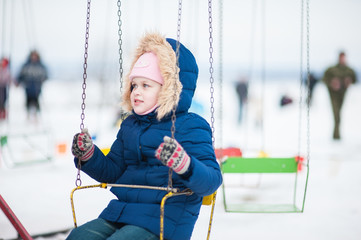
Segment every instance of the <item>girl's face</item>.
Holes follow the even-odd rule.
[[[131,94],[130,96],[132,108],[133,108],[135,113],[139,115],[142,115],[154,107],[155,107],[158,101],[158,96],[161,89],[162,85],[157,82],[154,81],[146,78],[140,77],[136,77],[132,80],[131,87]]]

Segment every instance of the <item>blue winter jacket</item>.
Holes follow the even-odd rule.
[[[188,188],[192,190],[193,194],[189,196],[178,196],[169,198],[166,202],[164,224],[164,238],[171,240],[185,240],[190,238],[201,207],[203,196],[209,195],[216,191],[222,182],[222,177],[219,165],[216,160],[212,142],[211,130],[207,121],[197,114],[188,112],[196,86],[198,74],[198,69],[195,59],[189,50],[180,44],[180,52],[179,63],[180,71],[179,75],[183,88],[176,112],[175,133],[175,138],[183,147],[191,159],[189,170],[184,175],[172,174],[173,186],[182,190]],[[167,187],[168,183],[168,167],[163,165],[155,156],[155,151],[162,142],[165,135],[171,136],[171,115],[167,116],[160,121],[157,120],[154,112],[141,116],[134,113],[124,120],[109,153],[105,157],[100,149],[96,147],[93,157],[82,166],[82,170],[90,176],[100,182],[130,184]],[[160,203],[166,192],[158,190],[123,188],[112,187],[111,191],[117,197],[109,203],[99,217],[111,221],[140,226],[158,235],[160,231]],[[175,51],[176,47],[176,41],[172,39],[166,39]]]
[[[32,62],[31,63],[30,58],[22,67],[19,75],[17,79],[17,82],[24,85],[26,91],[26,95],[31,98],[38,98],[41,92],[43,83],[48,77],[47,70],[45,66],[40,62]]]

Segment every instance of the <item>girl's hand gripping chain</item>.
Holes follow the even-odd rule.
[[[160,145],[157,150],[155,156],[165,165],[171,168],[178,174],[183,174],[188,170],[190,163],[190,158],[183,148],[176,140],[171,138],[167,136],[164,137],[164,142],[160,144]]]
[[[93,156],[94,152],[94,145],[91,138],[90,134],[89,134],[87,129],[86,128],[81,130],[83,131],[74,135],[72,146],[72,154],[76,157],[82,161],[87,161]]]

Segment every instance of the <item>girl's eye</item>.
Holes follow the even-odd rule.
[[[149,87],[149,85],[147,84],[143,84],[144,89],[145,88]]]
[[[137,86],[137,85],[133,83],[131,86],[131,93]]]

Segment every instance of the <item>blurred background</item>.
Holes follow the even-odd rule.
[[[300,154],[311,159],[310,178],[305,211],[301,214],[251,214],[229,213],[224,211],[222,194],[218,194],[212,239],[322,239],[360,239],[361,208],[359,203],[361,199],[360,151],[361,111],[359,106],[361,86],[357,82],[348,89],[342,112],[341,139],[337,141],[332,139],[333,119],[331,106],[326,86],[321,82],[325,69],[337,63],[339,51],[345,51],[348,65],[354,69],[359,79],[361,75],[361,33],[359,29],[361,0],[311,0],[307,1],[283,0],[233,0],[213,1],[211,9],[208,1],[190,0],[122,0],[120,13],[116,0],[92,0],[90,12],[85,121],[95,143],[102,148],[108,148],[113,141],[119,126],[120,109],[119,46],[119,33],[122,40],[121,52],[124,74],[128,72],[134,49],[144,32],[157,31],[171,38],[177,38],[178,17],[181,13],[180,41],[189,48],[196,57],[200,69],[198,85],[191,110],[203,116],[210,122],[210,60],[213,68],[216,117],[215,125],[216,147],[238,147],[244,155],[294,156]],[[0,0],[0,55],[9,59],[9,69],[14,81],[9,86],[6,118],[0,120],[0,193],[33,236],[57,232],[65,232],[49,239],[64,239],[73,225],[68,194],[74,186],[76,171],[70,149],[72,137],[79,129],[81,109],[87,9],[87,0]],[[44,83],[40,99],[41,110],[34,119],[27,116],[24,91],[15,81],[32,50],[37,50],[48,72],[48,78]],[[113,195],[93,194],[78,196],[82,202],[79,217],[81,223],[96,217]],[[307,63],[317,82],[309,109],[306,103],[306,88],[299,84],[306,79]],[[0,239],[16,239],[18,234],[0,211]],[[200,215],[192,239],[205,239],[209,216],[208,212]],[[247,84],[247,99],[243,108],[239,106],[236,84],[243,79]],[[259,190],[274,192],[275,188],[264,179]],[[305,185],[307,167],[300,174],[300,184]],[[82,174],[83,184],[94,183],[92,179]],[[121,33],[119,29],[118,13],[121,17]],[[289,191],[281,187],[281,196]],[[93,199],[96,204],[91,205],[89,199]],[[210,59],[210,41],[212,46]]]
[[[221,5],[223,12],[220,20],[220,1],[213,1],[213,41],[215,63],[219,62],[219,37],[222,32],[223,47],[222,52],[224,65],[227,69],[224,79],[229,81],[233,75],[249,69],[251,59],[255,69],[260,69],[262,61],[265,61],[267,73],[282,75],[299,71],[301,39],[301,12],[306,10],[306,4],[302,7],[301,1],[290,1],[284,0],[262,1],[244,0],[246,1],[224,0]],[[1,0],[1,55],[11,56],[12,70],[15,74],[26,59],[31,49],[37,49],[41,54],[43,60],[48,65],[52,79],[70,79],[81,78],[85,39],[86,1],[74,1],[68,0],[60,1],[33,0],[29,1],[17,0],[9,1]],[[360,69],[357,63],[361,62],[361,50],[359,46],[361,35],[357,25],[361,20],[358,13],[361,3],[356,0],[331,0],[326,3],[321,0],[314,0],[309,3],[310,55],[312,71],[320,73],[336,61],[338,52],[343,49],[348,55],[348,61],[359,73]],[[146,31],[159,31],[169,37],[176,38],[177,31],[178,1],[156,0],[134,0],[132,1],[122,1],[122,32],[124,59],[126,65],[138,38]],[[116,70],[118,61],[118,21],[116,1],[92,1],[91,12],[89,46],[89,71],[106,74]],[[195,54],[200,65],[208,65],[208,39],[209,35],[208,20],[208,1],[183,1],[182,16],[181,39]],[[306,21],[303,25],[305,38],[306,32]],[[218,26],[222,21],[222,29]]]

